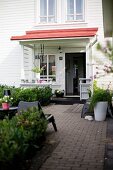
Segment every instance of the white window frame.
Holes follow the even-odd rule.
[[[82,13],[81,14],[77,14],[76,11],[76,4],[75,6],[76,0],[74,0],[74,13],[72,14],[70,14],[70,16],[73,15],[74,17],[74,19],[73,20],[69,20],[68,18],[69,14],[67,12],[67,0],[66,1],[66,22],[74,22],[72,21],[80,22],[84,22],[85,20],[85,0],[83,0],[83,19],[81,19],[77,20],[76,17],[77,16],[81,15]]]
[[[38,23],[43,24],[48,24],[49,23],[50,24],[58,22],[57,21],[56,17],[57,15],[57,0],[55,0],[55,15],[49,16],[48,13],[48,1],[50,0],[47,0],[47,16],[40,16],[40,9],[41,11],[40,6],[40,1],[42,0],[38,0],[37,7],[38,12],[39,10],[38,15],[39,13],[38,17],[39,15],[38,22]],[[47,21],[45,22],[41,22],[40,19],[42,17],[46,17],[47,19]],[[52,17],[54,17],[54,22],[49,22],[49,18]]]

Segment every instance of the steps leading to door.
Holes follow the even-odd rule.
[[[69,97],[61,97],[63,98],[57,97],[52,97],[51,102],[51,103],[60,104],[71,105],[77,103],[85,103],[85,100],[80,101],[80,97],[71,97],[67,96]]]

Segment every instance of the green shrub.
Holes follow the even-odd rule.
[[[41,136],[45,133],[47,126],[47,121],[39,116],[41,114],[37,109],[33,108],[34,109],[29,109],[28,111],[24,112],[20,115],[14,116],[11,120],[7,119],[5,119],[2,121],[0,121],[0,169],[2,169],[6,164],[10,163],[10,164],[14,162],[15,158],[17,157],[19,162],[19,159],[24,159],[26,155],[26,154],[31,146],[33,147],[33,146],[37,145],[37,140],[39,140]]]
[[[18,97],[19,101],[29,101],[27,102],[31,101],[35,101],[37,96],[36,92],[35,94],[32,88],[27,88],[25,89],[21,89],[21,91],[19,93]]]
[[[11,97],[14,99],[12,103],[13,106],[17,106],[20,100],[21,101],[37,101],[37,100],[41,102],[42,105],[44,105],[48,104],[52,95],[52,90],[49,86],[47,87],[43,87],[39,88],[41,87],[31,88],[17,88],[13,86],[8,86],[4,85],[3,87],[1,84],[0,89],[0,98],[4,97],[3,96],[3,93],[4,89],[10,89],[11,91]]]

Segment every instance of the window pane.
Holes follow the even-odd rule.
[[[42,70],[41,75],[47,75],[47,55],[42,56],[44,55],[42,55],[40,58],[40,68],[44,67],[43,72]]]
[[[83,13],[83,0],[76,0],[76,13]]]
[[[67,18],[67,20],[71,20],[70,21],[74,20],[74,15],[68,15]]]
[[[55,60],[55,56],[53,55],[49,55],[49,75],[56,75],[56,69]]]
[[[48,14],[51,15],[55,15],[55,0],[49,0],[48,5]]]
[[[77,15],[76,18],[76,20],[83,20],[83,15]]]
[[[74,14],[74,0],[67,0],[67,14]]]
[[[40,0],[40,16],[47,16],[47,0]]]
[[[55,17],[48,17],[48,22],[51,23],[55,22]]]
[[[40,17],[40,22],[47,22],[47,17]]]

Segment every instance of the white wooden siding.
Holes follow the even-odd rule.
[[[37,0],[0,0],[0,83],[6,84],[10,84],[19,85],[21,77],[21,61],[22,51],[21,47],[18,42],[14,41],[10,41],[11,36],[14,35],[22,35],[26,33],[24,32],[28,30],[39,29],[47,29],[68,28],[98,27],[99,29],[98,35],[99,33],[98,39],[104,38],[103,37],[103,26],[102,5],[102,0],[84,0],[86,1],[85,12],[86,18],[85,22],[78,22],[80,23],[75,22],[71,23],[69,22],[65,22],[65,15],[66,13],[64,4],[66,0],[58,0],[58,5],[59,5],[57,13],[58,19],[57,18],[58,23],[52,24],[46,24],[42,25],[42,24],[37,25],[37,14],[38,16],[37,7]],[[65,65],[65,47],[64,49],[62,65],[63,66],[62,79],[62,83],[63,89],[65,86],[65,68],[64,70]],[[58,52],[54,54],[59,57],[59,56]],[[27,71],[26,71],[25,75],[28,76]],[[95,53],[95,49],[91,52]],[[70,49],[66,49],[70,51],[71,53]]]
[[[16,35],[20,35],[25,34],[26,29],[27,30],[31,30],[33,28],[35,20],[34,12],[35,4],[35,0],[11,0],[0,0],[0,84],[7,84],[14,85],[18,85],[20,84],[21,68],[21,54],[22,56],[21,47],[18,41],[10,41],[11,36]]]
[[[25,79],[31,81],[32,81],[32,77],[33,71],[32,73],[33,63],[33,56],[32,49],[24,46],[23,51],[24,55],[23,53],[24,61],[23,59],[24,65]]]

